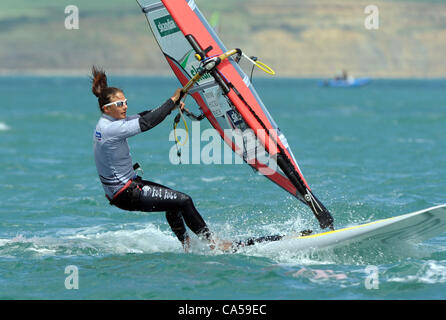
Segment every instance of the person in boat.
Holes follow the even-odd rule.
[[[334,80],[339,81],[343,80],[347,80],[348,76],[348,74],[346,70],[342,70],[342,71],[341,75],[336,75],[334,78]]]
[[[98,103],[101,114],[94,131],[93,142],[95,162],[98,174],[106,195],[112,205],[124,210],[150,212],[165,212],[168,223],[186,252],[189,250],[190,240],[185,225],[202,239],[207,240],[213,250],[216,246],[223,250],[231,246],[228,242],[216,240],[192,201],[191,197],[186,194],[156,183],[144,180],[136,174],[132,160],[127,139],[131,137],[151,129],[160,123],[175,109],[180,98],[181,89],[177,89],[172,96],[156,109],[147,110],[132,116],[127,116],[128,105],[123,90],[113,87],[108,87],[107,76],[103,70],[92,66],[92,92],[98,99]],[[184,103],[180,102],[179,107],[184,110]]]

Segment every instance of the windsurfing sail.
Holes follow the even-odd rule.
[[[203,75],[188,92],[194,98],[204,115],[229,147],[254,169],[310,207],[322,228],[333,227],[333,219],[330,213],[312,192],[301,171],[284,135],[279,129],[254,88],[249,78],[238,65],[237,60],[232,56],[218,64],[215,68]],[[223,54],[228,51],[211,26],[201,13],[193,0],[137,0],[148,21],[150,28],[166,59],[179,81],[184,87],[198,73],[204,61]]]

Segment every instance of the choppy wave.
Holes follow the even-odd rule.
[[[215,182],[224,180],[226,178],[223,176],[217,176],[215,177],[211,177],[209,178],[205,177],[201,177],[200,180],[204,182]]]
[[[404,286],[418,284],[446,284],[446,260],[426,260],[420,252],[415,253],[414,248],[402,248],[404,247],[371,250],[370,248],[362,249],[348,247],[341,250],[310,250],[297,252],[292,250],[273,250],[266,244],[259,244],[237,253],[231,261],[247,261],[244,259],[261,259],[263,268],[270,268],[274,274],[281,274],[298,286],[317,288],[321,286],[334,286],[348,290],[357,290],[359,295],[364,292],[364,282],[367,276],[366,268],[369,264],[378,266],[380,284],[384,287],[386,283]],[[42,236],[26,236],[19,234],[12,238],[0,238],[0,257],[10,259],[38,258],[43,257],[103,256],[114,255],[172,253],[181,255],[180,259],[195,263],[197,258],[189,255],[199,255],[206,259],[204,263],[225,266],[227,253],[219,251],[211,251],[205,243],[192,236],[192,251],[186,256],[177,239],[167,227],[164,231],[154,224],[130,223],[132,224],[106,224],[80,228],[61,229],[54,234]],[[220,236],[234,238],[235,228],[228,225]],[[268,224],[262,228],[263,232],[280,232],[279,225]],[[221,256],[223,260],[209,260],[204,256]],[[261,230],[247,230],[247,234],[252,235]],[[297,220],[288,222],[299,227],[301,223]],[[226,227],[219,224],[222,230]],[[431,256],[429,252],[423,255]]]
[[[6,131],[10,130],[10,128],[6,123],[2,122],[0,122],[0,131]]]
[[[446,283],[446,260],[437,261],[433,260],[429,260],[427,261],[423,261],[421,265],[419,265],[417,270],[415,273],[404,275],[392,276],[387,280],[388,282],[403,283],[412,283],[431,284]]]
[[[56,236],[46,236],[40,237],[36,236],[30,237],[19,235],[11,239],[0,239],[0,256],[7,257],[20,257],[33,255],[42,256],[100,255],[115,254],[140,253],[169,252],[181,252],[181,245],[173,236],[168,233],[163,231],[151,224],[146,225],[134,225],[120,226],[115,230],[110,230],[110,226],[100,226],[77,229],[69,229],[58,232]]]
[[[165,225],[161,228],[154,224],[130,223],[126,224],[99,225],[82,228],[74,228],[58,230],[55,234],[42,236],[26,236],[19,234],[15,237],[10,239],[0,239],[0,257],[59,256],[86,255],[90,256],[134,253],[138,254],[163,253],[169,252],[182,254],[184,252],[180,243],[170,229]],[[274,243],[261,243],[238,250],[239,255],[265,258],[275,263],[292,266],[299,265],[346,265],[383,264],[392,263],[410,257],[420,259],[424,259],[432,253],[410,244],[395,246],[375,246],[363,244],[352,245],[340,248],[298,250],[291,244],[283,241]],[[288,234],[305,229],[305,221],[297,216],[284,222],[266,223],[259,222],[260,226],[254,227],[235,225],[229,223],[213,223],[211,229],[218,230],[216,237],[222,239],[240,240],[263,235]],[[227,254],[220,251],[211,251],[205,242],[200,241],[195,235],[191,234],[192,244],[191,253],[203,255]],[[404,279],[395,278],[391,281],[410,281],[410,278]],[[444,266],[444,280],[446,283],[446,266]],[[434,271],[436,265],[429,265]]]

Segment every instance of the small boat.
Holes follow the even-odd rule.
[[[358,78],[336,79],[332,79],[324,80],[320,82],[320,85],[324,87],[360,87],[366,85],[370,82],[370,78],[364,77],[362,78]]]

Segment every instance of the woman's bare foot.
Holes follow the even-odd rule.
[[[190,239],[188,235],[182,243],[183,248],[186,253],[188,253],[190,248]]]
[[[211,250],[217,249],[226,252],[231,251],[233,243],[231,241],[216,239],[218,240],[211,240],[210,245]]]

